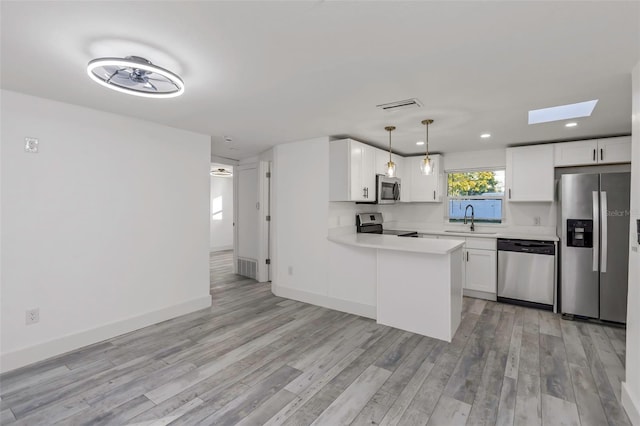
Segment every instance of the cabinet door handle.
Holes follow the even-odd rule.
[[[593,149],[593,162],[597,161],[596,160],[596,149]]]
[[[433,194],[433,199],[436,200],[436,192],[434,189]]]
[[[366,187],[363,187],[363,198],[366,198]]]
[[[508,191],[508,198],[511,199],[511,188],[509,188]]]
[[[468,263],[469,259],[469,253],[467,250],[466,255],[466,260]]]
[[[601,148],[600,151],[600,159],[602,162],[604,158],[603,157],[603,148]]]

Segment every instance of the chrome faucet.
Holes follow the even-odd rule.
[[[473,205],[469,204],[465,207],[464,218],[464,223],[466,226],[467,222],[467,211],[470,207],[471,209],[471,221],[470,230],[473,231],[475,230],[474,219],[474,209]]]

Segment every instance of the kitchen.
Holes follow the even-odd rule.
[[[366,192],[359,188],[370,186],[372,195],[377,182],[385,180],[381,172],[390,153],[349,139],[329,141],[329,178],[328,236],[332,242],[329,251],[339,250],[336,243],[357,232],[379,232],[383,229],[420,233],[422,237],[437,239],[461,239],[466,242],[464,250],[464,295],[493,300],[498,299],[580,316],[580,310],[563,309],[557,305],[561,287],[556,277],[561,269],[557,259],[565,241],[566,227],[556,230],[557,216],[561,210],[557,195],[560,185],[556,181],[554,170],[561,171],[567,167],[586,166],[596,161],[581,164],[579,159],[562,157],[567,150],[592,152],[592,145],[599,143],[604,154],[598,164],[621,164],[626,171],[631,158],[631,137],[615,137],[606,139],[524,146],[475,155],[468,153],[452,154],[453,159],[448,162],[447,155],[431,155],[436,166],[434,175],[421,176],[415,160],[422,160],[424,156],[407,157],[395,156],[396,172],[400,178],[399,203],[367,204]],[[477,170],[481,167],[506,170],[506,181],[502,190],[506,213],[500,223],[475,222],[473,212],[464,218],[466,225],[448,216],[451,203],[447,203],[446,170]],[[346,252],[336,256],[344,264],[342,268],[330,268],[329,279],[328,298],[335,294],[340,301],[335,305],[344,307],[347,302],[355,303],[351,312],[375,318],[375,278],[367,283],[341,277],[338,271],[349,267],[363,272],[371,267],[372,260],[361,262],[362,253],[352,258]],[[546,243],[552,256],[534,258],[515,269],[508,264],[529,255],[520,253],[510,257],[507,253],[514,253],[513,243],[529,245],[533,242]],[[380,228],[366,231],[359,221],[371,212],[380,212],[373,220]],[[520,273],[533,268],[539,273],[521,279],[520,288],[512,288]],[[628,224],[616,238],[616,245],[627,247]],[[339,166],[351,166],[347,169],[361,174],[355,190],[347,191],[356,178]],[[401,202],[407,198],[420,196],[420,190],[426,203]],[[611,267],[620,271],[627,262],[627,256],[618,256],[619,265]],[[371,149],[374,154],[357,156],[352,153]],[[276,278],[274,282],[275,294],[287,295],[279,292],[280,281]],[[349,165],[356,160],[368,159],[369,164]],[[626,306],[626,285],[622,292],[621,306]],[[434,217],[433,221],[415,220],[419,217]],[[627,182],[626,201],[628,207],[629,186]],[[541,259],[548,259],[541,271]],[[349,196],[357,197],[350,203],[346,201]],[[505,275],[509,269],[513,269],[507,280]],[[627,282],[625,274],[617,280]],[[598,318],[597,311],[587,316]],[[352,299],[339,296],[353,294]],[[493,157],[485,164],[488,154]],[[583,168],[573,172],[589,171]],[[620,316],[616,322],[624,323]],[[627,316],[622,309],[622,319]],[[574,270],[570,276],[578,276]],[[325,300],[325,306],[333,306]],[[358,245],[354,239],[352,245]]]
[[[491,241],[492,246],[464,247],[469,253],[486,254],[482,259],[490,259],[493,266],[474,271],[470,274],[481,286],[485,274],[492,274],[491,281],[492,290],[474,296],[497,297],[497,240],[501,237],[524,239],[541,238],[559,243],[556,225],[561,222],[556,194],[556,171],[576,166],[572,164],[563,165],[570,160],[555,157],[558,150],[576,147],[592,149],[593,140],[537,145],[513,149],[542,151],[541,157],[547,161],[531,166],[547,172],[546,179],[551,188],[535,188],[548,197],[545,201],[504,202],[508,224],[475,224],[475,236],[469,230],[470,224],[445,222],[446,202],[397,203],[390,205],[375,205],[344,201],[330,201],[331,189],[331,144],[336,141],[325,138],[275,146],[274,151],[274,185],[277,195],[274,214],[276,239],[290,242],[293,250],[286,249],[286,244],[278,244],[272,287],[276,295],[375,319],[378,303],[378,254],[385,252],[387,263],[393,250],[380,250],[368,242],[361,244],[345,243],[344,239],[358,238],[355,215],[379,211],[384,219],[383,227],[432,234],[450,241],[444,230],[467,231],[458,235],[467,240],[484,244]],[[505,170],[508,165],[507,149],[443,154],[444,170],[476,169],[486,167]],[[538,322],[530,323],[529,313],[538,312],[541,330],[556,336],[566,333],[581,321],[560,320],[560,315],[547,310],[525,308],[525,330],[537,330]],[[557,353],[542,339],[543,347],[528,340],[539,335],[526,333],[527,343],[522,342],[522,351],[537,353],[541,348]],[[421,273],[418,283],[429,285],[439,273],[425,266],[422,271],[410,270],[411,275]],[[421,239],[389,235],[375,235],[379,238],[416,241]],[[442,298],[437,312],[441,322],[447,315]],[[470,332],[464,318],[457,335],[466,336]],[[623,147],[630,142],[628,137],[611,138],[610,143],[619,142]],[[405,271],[401,269],[397,273],[396,284],[405,284]],[[431,300],[423,299],[425,308],[422,314],[432,308]],[[611,374],[621,368],[611,358]],[[301,158],[314,158],[314,163],[300,162]],[[467,302],[476,301],[484,303],[485,299],[465,298]],[[562,371],[553,366],[549,377]],[[628,150],[625,157],[619,157],[622,164],[628,161]],[[612,384],[625,381],[611,376]],[[415,303],[406,303],[406,309],[413,309]],[[509,380],[505,378],[504,393]],[[543,393],[552,392],[544,386]],[[406,324],[394,323],[401,328]],[[445,179],[441,179],[443,192]],[[528,152],[525,158],[533,158]],[[383,164],[388,161],[388,152]],[[401,311],[396,304],[396,313]],[[555,277],[559,269],[554,268]]]
[[[500,265],[514,265],[521,253],[501,249],[500,240],[541,240],[553,244],[554,257],[543,253],[544,275],[562,276],[561,260],[570,248],[586,253],[591,271],[602,267],[602,227],[591,214],[613,200],[602,186],[586,190],[591,216],[563,214],[562,180],[568,168],[612,167],[632,163],[631,216],[638,217],[638,6],[636,2],[171,2],[149,3],[76,2],[2,2],[2,372],[2,419],[28,422],[31,416],[116,416],[123,423],[161,419],[130,419],[140,412],[190,418],[241,413],[260,389],[264,390],[246,423],[289,406],[289,424],[383,423],[396,424],[519,423],[584,422],[627,424],[639,417],[638,314],[629,308],[626,329],[560,318],[564,302],[545,280],[542,300],[500,291]],[[246,283],[237,299],[217,299],[210,291],[208,246],[210,154],[250,169],[270,162],[272,211],[265,216],[263,198],[245,203],[254,215],[270,222],[272,283]],[[133,97],[101,87],[86,74],[96,58],[128,57],[143,67],[149,61],[182,77],[181,96],[163,100]],[[366,181],[388,172],[390,159],[400,180],[400,202],[387,205],[357,204],[375,195],[375,184],[356,187],[364,200],[336,196],[332,181],[341,181],[351,193],[351,172],[336,163],[331,146],[347,139],[364,145]],[[527,112],[597,99],[593,115],[529,125]],[[76,378],[87,367],[104,378],[90,400],[76,394],[71,402],[52,383]],[[450,175],[488,172],[496,182],[476,200],[449,187]],[[450,320],[442,336],[430,330],[405,331],[423,300]],[[386,229],[419,232],[424,238],[358,234],[357,214]],[[629,239],[629,305],[638,300],[636,239]],[[396,290],[402,283],[408,318],[383,318],[380,295],[393,315],[403,309]],[[136,88],[145,83],[144,73],[115,71],[115,76]],[[417,106],[390,113],[379,106],[397,99]],[[424,179],[420,169],[427,152],[439,172]],[[542,303],[546,310],[499,302],[498,297]],[[213,391],[222,376],[234,384],[220,401]],[[115,381],[104,370],[123,367],[134,374]],[[455,285],[428,289],[428,295],[414,293],[443,280]],[[380,249],[376,236],[402,250]],[[575,316],[597,317],[592,306]],[[61,365],[51,358],[73,350]],[[307,334],[286,334],[302,323]],[[31,392],[50,404],[36,407]],[[304,378],[319,379],[303,390]],[[100,399],[103,388],[109,388],[108,401]],[[261,233],[245,243],[256,246]]]

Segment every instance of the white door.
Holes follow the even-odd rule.
[[[270,266],[271,258],[270,252],[271,242],[271,169],[272,163],[268,161],[261,161],[259,169],[260,181],[260,210],[258,210],[260,235],[258,265],[258,281],[263,282],[271,281],[271,268]]]
[[[237,202],[238,208],[236,226],[237,239],[236,244],[236,254],[238,258],[250,260],[257,262],[259,257],[257,240],[259,240],[259,209],[258,184],[258,164],[250,164],[238,166],[237,181],[238,186],[237,195]]]

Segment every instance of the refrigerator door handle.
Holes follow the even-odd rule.
[[[601,205],[600,203],[601,210],[600,214],[601,224],[601,263],[600,272],[605,273],[607,272],[607,242],[608,238],[607,231],[608,214],[607,205],[607,192],[602,190],[601,195]]]
[[[593,258],[592,265],[592,269],[594,272],[598,272],[599,260],[599,245],[600,229],[598,217],[599,217],[599,195],[598,191],[592,191],[593,205],[592,203],[593,215],[593,243],[592,254]]]

